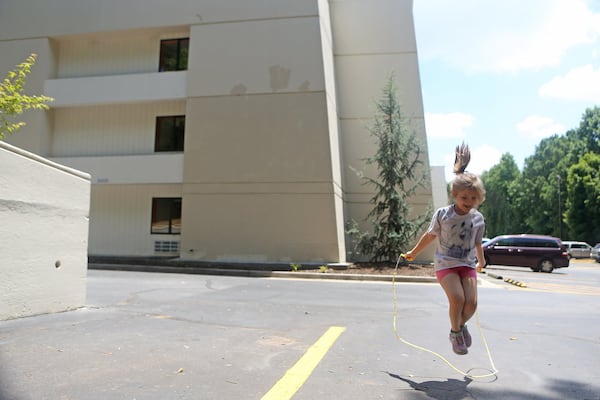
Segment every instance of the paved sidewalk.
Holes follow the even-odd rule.
[[[89,269],[147,272],[174,273],[228,276],[251,277],[293,278],[302,279],[326,279],[339,280],[391,282],[393,279],[397,282],[428,283],[437,283],[436,277],[419,276],[391,275],[379,274],[329,273],[298,271],[288,271],[273,269],[247,266],[244,268],[240,268],[233,265],[229,267],[225,266],[221,267],[215,266],[195,266],[193,265],[181,266],[174,265],[130,264],[89,263]]]

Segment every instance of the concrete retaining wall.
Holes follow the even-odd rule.
[[[86,289],[88,233],[90,194],[90,175],[62,166],[0,141],[0,320],[71,310],[85,305]]]

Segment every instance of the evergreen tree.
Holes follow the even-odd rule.
[[[401,113],[394,76],[392,75],[383,89],[381,98],[376,102],[376,111],[373,124],[369,129],[370,134],[376,139],[377,150],[374,155],[365,159],[366,164],[375,166],[378,172],[377,178],[366,177],[361,171],[356,171],[366,185],[373,186],[375,193],[370,202],[373,208],[366,217],[372,226],[373,232],[360,232],[357,221],[351,221],[348,234],[355,239],[354,254],[369,256],[371,261],[391,261],[396,259],[401,251],[410,243],[428,220],[430,215],[421,215],[411,219],[407,199],[414,194],[419,187],[429,187],[429,175],[424,162],[421,146],[414,131],[408,126]]]

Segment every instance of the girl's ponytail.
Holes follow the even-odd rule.
[[[471,158],[469,146],[463,142],[460,146],[456,146],[455,154],[454,171],[455,174],[461,174],[465,172],[465,170],[469,163]]]
[[[450,186],[452,197],[456,197],[459,191],[466,189],[474,190],[477,196],[478,202],[480,204],[484,201],[486,192],[483,184],[481,180],[477,175],[465,171],[470,161],[471,157],[469,146],[463,142],[461,145],[456,147],[455,153],[454,172],[456,175]]]

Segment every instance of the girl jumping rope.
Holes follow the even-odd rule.
[[[485,226],[484,218],[477,208],[485,199],[485,191],[482,181],[475,175],[465,171],[470,159],[470,148],[464,144],[457,146],[454,167],[455,178],[451,184],[451,195],[454,200],[453,204],[440,208],[434,213],[429,228],[421,237],[413,249],[405,254],[406,260],[412,260],[425,248],[437,238],[434,265],[437,279],[447,296],[449,302],[450,332],[449,337],[454,353],[462,355],[468,353],[472,340],[466,324],[476,311],[477,305],[477,274],[485,265],[482,243]]]

